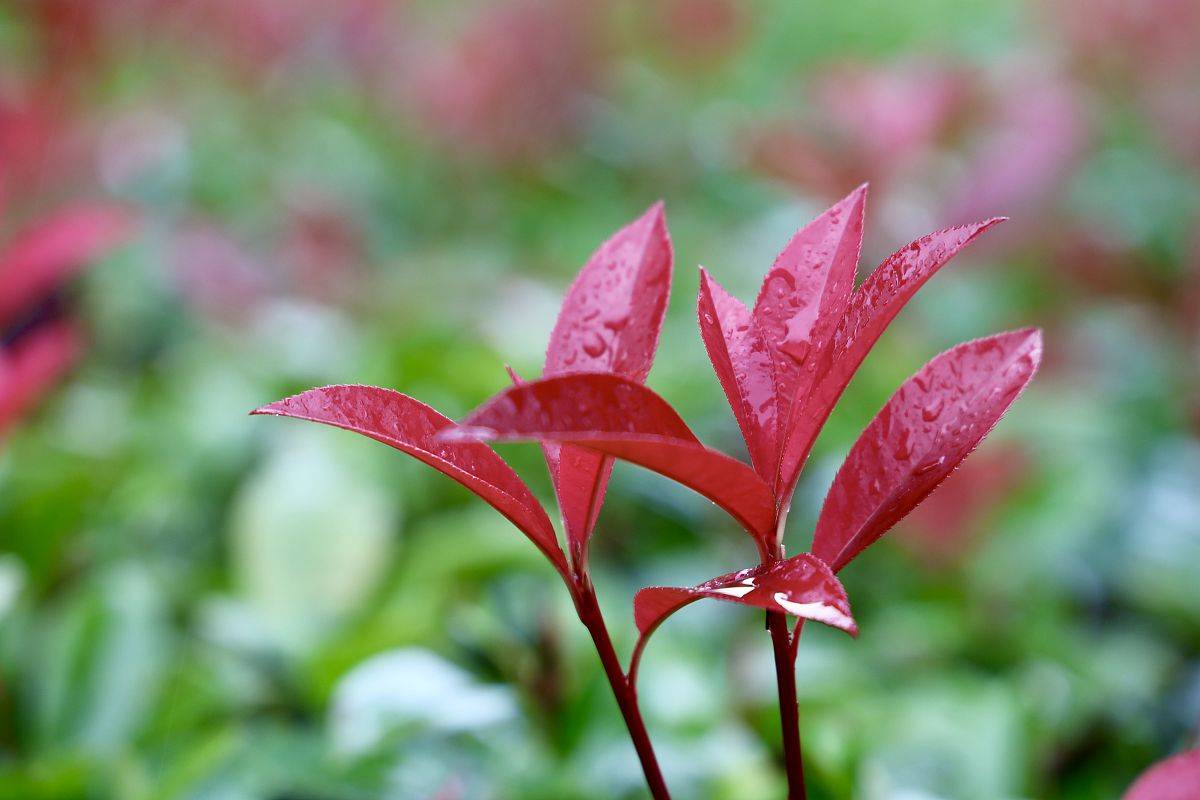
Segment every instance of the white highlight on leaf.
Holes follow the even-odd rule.
[[[814,620],[832,626],[842,628],[849,628],[854,624],[852,619],[835,608],[826,604],[818,602],[806,603],[799,603],[789,600],[786,594],[782,592],[775,592],[774,597],[775,602],[786,611],[796,616]]]

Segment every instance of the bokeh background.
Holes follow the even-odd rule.
[[[999,214],[1013,217],[945,269],[901,316],[854,382],[810,461],[790,522],[789,549],[804,550],[824,488],[857,433],[902,379],[947,345],[998,330],[1040,324],[1049,345],[1043,373],[984,447],[922,509],[844,574],[862,637],[808,627],[798,663],[808,775],[813,798],[1112,798],[1152,761],[1196,741],[1200,707],[1200,4],[1193,0],[940,0],[816,2],[505,0],[471,3],[364,0],[3,0],[0,4],[0,243],[84,203],[131,217],[132,229],[26,322],[70,319],[78,332],[73,365],[6,418],[0,453],[0,797],[245,800],[643,798],[640,773],[589,643],[555,574],[517,531],[458,486],[385,448],[341,432],[245,415],[250,408],[315,384],[356,381],[400,388],[456,416],[507,384],[503,363],[536,376],[560,297],[574,272],[606,235],[663,197],[678,256],[674,296],[650,385],[678,405],[706,442],[737,452],[738,434],[695,329],[698,262],[746,300],[792,231],[863,180],[871,180],[864,271],[907,241],[936,228]],[[773,670],[759,614],[703,603],[675,617],[651,643],[643,669],[643,706],[678,797],[752,800],[781,797]],[[696,582],[752,561],[750,542],[703,500],[633,467],[619,465],[594,544],[593,567],[621,653],[632,646],[631,594],[643,584]],[[503,450],[549,505],[553,498],[535,447]],[[28,331],[8,329],[3,348],[13,350]]]

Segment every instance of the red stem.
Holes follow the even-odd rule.
[[[576,606],[581,620],[591,635],[598,654],[642,766],[647,785],[654,800],[671,800],[637,703],[636,689],[624,673],[614,648],[595,595],[594,589],[589,582],[583,582],[576,593]]]
[[[767,612],[767,625],[772,641],[776,672],[785,767],[789,787],[788,800],[806,800],[806,794],[799,723],[798,699],[795,675],[795,663],[787,619],[785,615],[775,612]]]

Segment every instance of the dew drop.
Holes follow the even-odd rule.
[[[933,422],[940,416],[944,407],[944,398],[939,397],[926,404],[922,410],[922,419],[926,422]]]
[[[592,358],[596,358],[602,355],[607,349],[607,344],[603,338],[598,334],[594,332],[590,332],[585,338],[582,346],[585,353]]]

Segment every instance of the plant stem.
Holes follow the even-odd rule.
[[[576,596],[576,605],[581,620],[590,633],[607,677],[640,761],[651,796],[656,800],[671,800],[637,702],[636,690],[625,674],[615,651],[592,586],[587,582],[579,586]]]
[[[785,767],[789,789],[788,800],[806,800],[799,721],[798,701],[795,674],[795,665],[786,615],[775,612],[767,612],[767,625],[772,641],[776,671]]]

